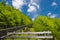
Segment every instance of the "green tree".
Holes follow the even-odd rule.
[[[0,28],[8,28],[16,26],[26,25],[31,24],[32,21],[31,21],[29,17],[28,17],[24,14],[18,10],[8,5],[4,6],[1,2],[0,5]]]
[[[44,16],[38,16],[35,20],[32,27],[36,30],[34,31],[40,31],[38,32],[43,31],[51,31],[52,33],[52,34],[56,40],[60,40],[60,19],[56,18],[51,18]]]

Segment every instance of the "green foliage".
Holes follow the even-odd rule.
[[[60,40],[60,19],[56,18],[51,18],[44,16],[38,16],[35,20],[32,27],[36,30],[34,31],[51,31],[53,36],[56,38],[54,39]]]
[[[21,14],[23,13],[18,10],[8,5],[5,5],[4,7],[4,5],[0,3],[0,28],[6,28],[6,25],[9,29],[11,27],[24,25],[31,24],[31,22],[30,18],[23,14]]]

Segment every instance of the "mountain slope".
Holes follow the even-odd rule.
[[[23,25],[31,24],[31,19],[27,16],[23,14],[23,13],[16,9],[8,5],[4,5],[0,3],[0,28],[4,28],[8,27],[9,28],[14,26],[18,26]]]

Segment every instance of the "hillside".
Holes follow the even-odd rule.
[[[52,34],[56,40],[60,40],[60,19],[58,18],[51,18],[44,16],[38,16],[34,21],[33,26],[32,26],[35,30],[36,32],[45,31],[51,31],[52,33]]]
[[[3,5],[1,2],[0,4],[0,28],[7,28],[5,27],[10,28],[11,27],[24,25],[31,24],[31,19],[27,16],[18,10],[8,5]]]

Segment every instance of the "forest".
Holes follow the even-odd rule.
[[[34,20],[32,28],[33,27],[37,33],[38,30],[38,32],[41,31],[51,31],[53,36],[57,39],[55,40],[60,40],[60,19],[58,18],[52,18],[44,16],[39,16]]]

